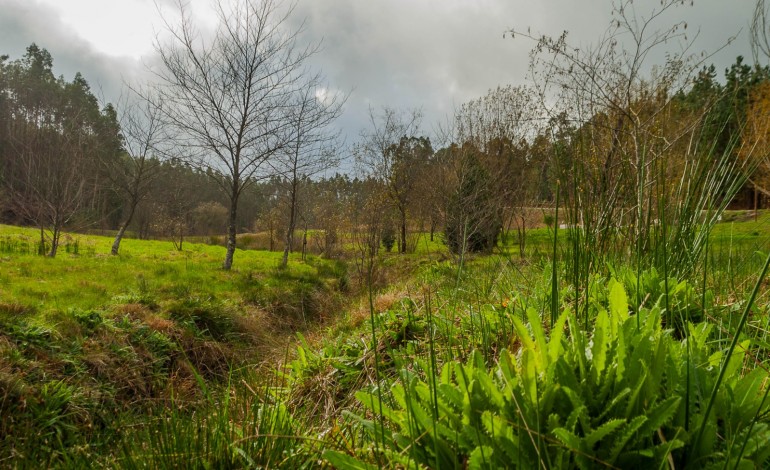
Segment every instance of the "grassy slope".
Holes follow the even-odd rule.
[[[77,241],[79,254],[68,253],[66,247],[55,260],[16,252],[0,252],[0,262],[4,268],[0,272],[0,299],[39,309],[95,308],[109,303],[114,296],[145,290],[156,291],[161,298],[174,296],[174,289],[182,289],[186,286],[199,293],[232,299],[238,299],[237,284],[245,272],[267,273],[279,265],[281,254],[276,252],[250,251],[237,251],[235,269],[228,273],[218,269],[224,256],[224,248],[200,244],[186,244],[183,251],[176,251],[170,242],[127,239],[122,242],[120,256],[114,257],[108,255],[112,240],[106,237],[75,235],[67,235],[72,246]],[[0,239],[13,240],[35,240],[36,231],[0,225]],[[301,263],[292,258],[289,268],[290,275],[311,276],[315,270],[312,266]]]
[[[278,269],[280,253],[237,251],[233,271],[220,270],[224,248],[190,243],[179,253],[169,242],[124,240],[119,257],[107,255],[112,240],[102,236],[65,235],[67,245],[54,260],[30,253],[37,231],[0,225],[0,410],[5,418],[0,425],[0,436],[6,437],[0,447],[0,465],[4,462],[64,462],[65,449],[83,449],[84,456],[115,452],[109,446],[119,435],[119,423],[142,422],[151,410],[172,400],[198,401],[201,391],[196,373],[216,388],[227,381],[234,367],[282,355],[293,332],[328,318],[341,307],[341,294],[348,282],[344,265],[310,256],[305,264],[293,256],[287,269]]]

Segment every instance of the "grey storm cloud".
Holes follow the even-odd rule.
[[[498,85],[522,80],[527,64],[527,50],[509,39],[503,39],[503,33],[511,27],[511,7],[491,2],[451,2],[430,1],[422,2],[397,1],[362,2],[354,0],[332,0],[320,2],[303,2],[298,5],[296,18],[304,18],[308,36],[316,40],[323,39],[323,49],[315,59],[333,85],[344,90],[353,88],[348,116],[352,120],[365,121],[367,107],[422,107],[428,120],[435,119],[452,112],[455,106],[479,96]]]
[[[512,28],[537,34],[558,35],[567,29],[572,44],[588,46],[605,31],[610,20],[611,1],[604,0],[298,0],[291,21],[294,28],[304,22],[303,39],[322,43],[322,49],[312,58],[312,66],[323,71],[330,89],[350,93],[345,112],[338,124],[350,142],[368,125],[368,109],[389,106],[397,108],[423,108],[426,132],[430,132],[430,125],[451,115],[456,107],[500,85],[521,84],[526,81],[532,41],[519,37],[513,39],[503,34]],[[149,76],[146,65],[157,60],[151,55],[138,60],[101,54],[45,6],[33,0],[0,0],[0,53],[19,58],[29,44],[34,42],[50,51],[54,59],[55,72],[69,79],[79,70],[106,101],[117,101],[123,82]],[[688,22],[688,31],[700,33],[693,52],[717,50],[730,37],[743,31],[734,43],[709,59],[720,71],[731,64],[739,54],[748,55],[750,51],[745,33],[754,1],[695,0],[694,5],[674,9],[674,14]],[[660,4],[656,0],[634,2],[640,12]],[[171,0],[160,0],[165,8]]]
[[[323,49],[315,58],[316,65],[322,68],[333,86],[343,90],[353,90],[343,124],[344,128],[357,129],[367,126],[367,107],[422,107],[427,122],[441,120],[461,104],[475,98],[500,85],[525,83],[528,77],[529,53],[534,45],[533,40],[504,34],[512,29],[556,36],[566,30],[571,44],[589,46],[605,32],[611,20],[611,2],[592,0],[493,1],[489,0],[387,0],[368,1],[352,0],[305,0],[296,5],[296,21],[304,19],[307,36],[316,41],[323,40]],[[671,21],[686,20],[692,35],[701,30],[692,52],[716,50],[730,38],[746,28],[753,5],[745,0],[730,5],[722,0],[700,0],[693,6],[675,7]],[[733,44],[709,59],[721,69],[728,66],[738,54],[747,54],[749,50],[745,36],[739,36]],[[659,5],[657,1],[635,2],[641,12]],[[656,60],[665,60],[662,52]]]

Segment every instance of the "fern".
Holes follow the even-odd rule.
[[[391,386],[388,405],[380,410],[373,393],[358,393],[359,402],[371,413],[380,413],[395,432],[384,434],[387,448],[378,452],[398,458],[399,465],[438,468],[594,468],[602,466],[649,468],[668,466],[672,460],[677,467],[696,462],[704,465],[732,458],[746,462],[761,466],[770,456],[761,438],[770,438],[767,417],[770,406],[759,402],[768,373],[759,368],[742,377],[743,354],[734,354],[727,367],[731,371],[717,397],[717,412],[706,418],[697,404],[686,417],[683,404],[688,393],[696,400],[705,396],[715,382],[721,355],[711,353],[710,326],[687,325],[688,336],[680,341],[661,323],[662,309],[654,305],[629,312],[627,294],[622,284],[612,280],[599,286],[592,286],[593,329],[588,333],[578,326],[576,316],[566,309],[547,333],[533,309],[526,310],[528,324],[515,315],[510,319],[519,347],[513,351],[502,350],[496,363],[488,364],[481,353],[474,352],[464,361],[449,362],[435,375],[419,362]],[[364,468],[335,454],[330,454],[329,462],[340,468]],[[693,448],[693,433],[686,430],[688,421],[692,429],[703,424],[704,432],[697,448]],[[358,417],[374,443],[378,428],[371,422]],[[682,379],[689,369],[692,377],[688,390]],[[683,293],[688,286],[676,286]]]

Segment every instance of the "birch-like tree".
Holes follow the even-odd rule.
[[[240,197],[249,185],[270,172],[269,162],[278,156],[291,142],[291,120],[286,116],[293,99],[304,83],[301,79],[306,60],[318,49],[316,45],[301,46],[299,39],[301,29],[291,28],[288,20],[293,8],[270,0],[249,0],[219,1],[214,4],[218,22],[212,38],[202,34],[194,25],[188,3],[179,0],[177,4],[180,20],[176,25],[166,20],[166,28],[170,39],[162,43],[159,39],[156,48],[163,66],[155,73],[160,82],[157,93],[164,104],[164,119],[173,129],[178,150],[187,161],[213,175],[229,199],[229,209],[224,270],[231,269],[236,243],[238,205]]]
[[[124,208],[121,221],[111,249],[111,255],[117,255],[123,238],[127,229],[132,222],[139,203],[146,197],[152,182],[159,174],[160,156],[159,146],[165,139],[162,122],[162,103],[151,92],[131,91],[130,98],[125,99],[120,107],[119,118],[123,140],[123,145],[126,152],[120,159],[110,158],[103,161],[110,179],[123,200]]]
[[[418,165],[425,164],[433,153],[431,144],[427,138],[418,137],[422,115],[418,109],[404,112],[385,106],[379,114],[370,109],[370,117],[371,129],[362,132],[361,139],[355,150],[356,162],[362,170],[381,183],[394,209],[398,212],[400,229],[399,242],[399,252],[406,252],[407,224],[408,210],[415,186]]]
[[[301,182],[339,164],[338,150],[339,132],[329,128],[330,124],[340,116],[346,96],[330,93],[321,80],[320,76],[316,75],[310,78],[295,95],[290,103],[288,116],[290,141],[280,162],[280,169],[287,187],[287,194],[288,215],[282,266],[287,266],[289,252],[292,248],[298,215],[300,188]]]

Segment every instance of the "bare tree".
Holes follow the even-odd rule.
[[[400,220],[399,250],[406,253],[407,213],[415,184],[416,168],[413,164],[423,160],[427,163],[427,157],[433,153],[430,143],[426,138],[418,137],[422,115],[419,110],[400,112],[392,108],[384,107],[381,114],[378,115],[370,108],[370,121],[372,129],[362,132],[362,139],[355,151],[357,162],[363,171],[369,174],[380,182],[385,189],[387,196],[398,211]]]
[[[159,97],[164,103],[164,117],[175,130],[177,145],[195,165],[211,171],[229,199],[229,211],[224,269],[231,269],[236,242],[238,201],[245,188],[269,169],[266,163],[290,143],[290,122],[285,115],[290,101],[302,84],[300,78],[304,62],[317,50],[316,46],[301,47],[298,43],[299,30],[289,30],[287,21],[293,9],[270,0],[235,0],[231,2],[220,1],[215,4],[218,25],[212,39],[203,38],[193,24],[188,4],[178,0],[177,5],[181,18],[179,25],[165,24],[172,40],[155,45],[164,67],[156,73],[160,80]]]
[[[350,214],[356,212],[350,207],[355,205],[350,201],[355,199],[357,194],[353,189],[353,184],[350,179],[338,174],[331,178],[320,181],[315,185],[313,203],[309,204],[307,217],[312,219],[311,223],[318,229],[311,237],[312,248],[327,257],[332,257],[338,254],[338,248],[342,234],[348,232],[354,228],[346,226],[351,218]],[[303,243],[303,250],[308,248],[305,244],[308,234],[308,221],[306,217],[304,226]]]
[[[288,216],[284,250],[281,266],[287,266],[289,252],[292,248],[297,219],[299,188],[302,180],[316,175],[337,165],[339,161],[337,154],[339,133],[329,129],[329,125],[340,116],[346,97],[341,95],[329,94],[319,75],[311,77],[291,100],[288,113],[290,141],[279,164],[288,186]]]
[[[536,175],[538,160],[531,148],[536,136],[541,132],[543,118],[541,109],[538,105],[535,90],[525,86],[514,87],[509,85],[491,90],[484,96],[463,104],[455,113],[455,138],[460,145],[471,144],[480,151],[480,162],[490,176],[493,198],[488,198],[488,202],[498,205],[497,210],[505,214],[505,229],[510,230],[515,220],[519,226],[520,240],[524,233],[523,206],[534,201],[538,187],[532,182],[538,180]]]
[[[22,142],[15,146],[18,158],[19,170],[11,180],[9,187],[16,212],[35,223],[40,229],[40,253],[45,254],[47,244],[51,244],[46,254],[50,257],[56,257],[62,230],[72,219],[84,203],[90,184],[83,176],[89,163],[79,147],[76,136],[66,135],[57,135],[44,131],[39,133],[30,141]]]
[[[525,86],[513,86],[509,85],[491,90],[483,97],[465,103],[455,112],[455,138],[459,143],[472,142],[481,150],[486,151],[488,145],[495,140],[507,139],[513,142],[534,136],[542,116],[537,101],[535,90]]]
[[[678,0],[664,0],[646,10],[630,0],[613,1],[613,16],[610,26],[593,46],[580,48],[569,43],[566,32],[559,37],[533,36],[527,31],[514,31],[512,35],[532,38],[536,43],[531,56],[532,77],[547,116],[564,124],[558,132],[571,132],[570,147],[554,154],[553,163],[572,223],[583,225],[592,251],[599,253],[607,251],[616,240],[614,227],[621,227],[626,240],[632,245],[650,239],[651,221],[662,216],[656,212],[682,198],[671,193],[678,188],[669,182],[692,173],[691,168],[704,152],[696,148],[694,135],[707,109],[693,110],[689,115],[678,111],[677,95],[691,86],[693,74],[711,55],[696,55],[691,50],[699,31],[688,31],[686,21],[667,22],[674,10],[683,4]],[[653,66],[650,62],[654,55],[664,53],[666,58],[662,65]],[[681,47],[675,51],[668,50],[671,43],[678,43]],[[682,180],[681,188],[695,187]]]
[[[109,178],[124,199],[124,214],[111,248],[111,255],[117,255],[123,238],[134,217],[138,205],[146,196],[152,182],[160,173],[158,169],[160,163],[158,147],[165,138],[162,122],[162,102],[149,91],[144,92],[131,90],[127,98],[121,103],[119,120],[123,137],[123,145],[127,153],[120,159],[109,158],[103,160]]]
[[[151,211],[150,230],[157,236],[170,239],[176,250],[182,251],[184,239],[190,232],[193,227],[195,210],[200,204],[202,200],[201,188],[199,183],[209,181],[205,178],[191,178],[191,173],[189,168],[178,160],[171,159],[160,163],[155,170],[160,174],[150,182],[150,195],[145,199]]]

